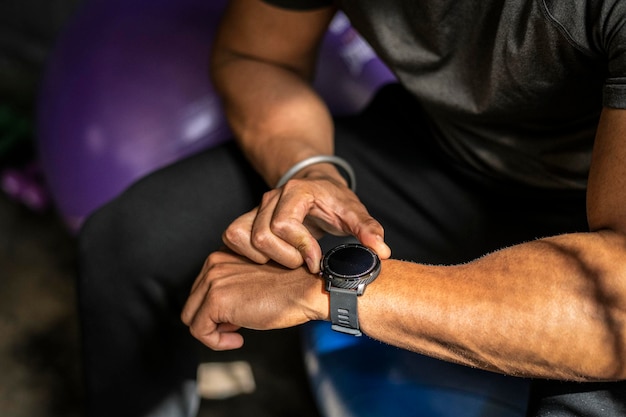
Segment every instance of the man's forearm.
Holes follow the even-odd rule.
[[[214,76],[219,82],[226,112],[234,133],[242,149],[255,167],[264,177],[268,184],[273,185],[288,168],[297,162],[313,155],[333,154],[333,127],[330,115],[325,105],[304,79],[288,70],[277,66],[240,57],[231,59],[221,65]]]
[[[522,244],[493,253],[468,264],[456,266],[428,266],[398,261],[385,261],[380,277],[369,286],[367,292],[359,301],[361,326],[370,336],[395,345],[444,359],[514,375],[579,380],[606,380],[626,378],[626,368],[623,364],[626,353],[626,267],[626,239],[618,234],[602,232],[561,236]]]
[[[310,85],[314,73],[318,46],[335,11],[331,7],[310,11],[289,11],[274,7],[258,1],[237,0],[231,2],[223,17],[211,58],[211,74],[215,87],[222,97],[227,117],[240,146],[253,165],[269,185],[274,185],[285,171],[299,161],[314,155],[333,153],[333,130],[332,119],[325,104]]]

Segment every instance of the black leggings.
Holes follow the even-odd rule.
[[[233,144],[228,143],[179,162],[146,177],[89,218],[83,227],[80,238],[81,260],[79,295],[87,389],[87,407],[89,417],[104,416],[192,416],[197,403],[194,388],[198,344],[178,318],[190,287],[206,256],[221,246],[221,233],[233,219],[257,205],[266,186],[249,166]],[[349,161],[356,172],[359,196],[374,217],[382,223],[394,258],[440,264],[465,262],[502,247],[548,235],[587,230],[584,192],[537,190],[485,177],[452,160],[439,149],[418,103],[397,84],[382,89],[367,109],[359,115],[336,120],[336,154]],[[593,415],[585,409],[598,398],[604,401],[613,394],[618,399],[607,405],[601,415],[624,415],[623,385],[619,384],[569,384],[538,381],[530,407],[532,415],[560,416]],[[614,405],[619,412],[605,412]]]

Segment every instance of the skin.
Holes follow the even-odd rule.
[[[369,213],[332,165],[319,163],[300,172],[282,188],[268,191],[258,207],[234,221],[222,236],[227,249],[210,254],[191,291],[181,317],[195,337],[214,350],[235,349],[244,343],[239,328],[272,329],[294,326],[312,320],[329,320],[329,297],[318,274],[321,252],[315,238],[325,233],[354,235],[382,258],[382,272],[358,301],[361,328],[369,336],[390,344],[446,360],[513,375],[587,381],[626,379],[626,174],[626,111],[604,108],[597,132],[589,177],[587,209],[590,232],[555,236],[505,248],[464,265],[434,266],[394,260],[384,240],[383,228]],[[335,11],[287,12],[254,0],[235,0],[227,11],[214,51],[212,74],[224,100],[227,113],[242,150],[268,183],[272,186],[289,167],[308,156],[333,153],[331,116],[309,85],[317,45]]]

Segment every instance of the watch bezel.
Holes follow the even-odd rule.
[[[376,253],[363,245],[356,243],[345,243],[337,246],[329,250],[323,258],[321,267],[322,275],[327,282],[327,291],[332,286],[347,289],[357,289],[359,293],[362,293],[365,286],[374,280],[380,272],[381,265],[380,260]],[[348,248],[352,249],[357,248],[366,252],[371,256],[372,262],[362,273],[346,275],[333,271],[329,264],[329,260],[331,260],[333,255],[340,251]]]

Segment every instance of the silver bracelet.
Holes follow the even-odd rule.
[[[331,155],[319,155],[317,156],[309,157],[293,165],[280,179],[274,188],[279,188],[281,187],[296,174],[303,169],[314,164],[325,163],[331,163],[339,167],[344,170],[348,178],[348,185],[352,191],[356,191],[356,178],[353,169],[347,161],[339,157]]]

